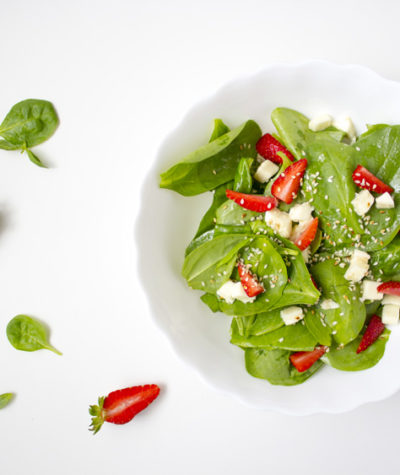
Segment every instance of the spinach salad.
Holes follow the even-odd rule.
[[[217,118],[210,141],[162,174],[160,186],[190,197],[210,190],[213,194],[212,203],[200,222],[197,232],[186,249],[182,274],[191,288],[203,291],[202,300],[213,312],[222,312],[232,318],[230,342],[243,349],[246,368],[251,375],[279,385],[293,385],[302,383],[325,365],[344,371],[357,371],[372,367],[382,358],[390,332],[386,325],[398,324],[400,304],[400,139],[400,125],[373,124],[358,138],[350,118],[334,121],[329,115],[321,115],[310,120],[298,111],[278,107],[271,114],[277,133],[263,135],[257,123],[251,120],[232,130]]]

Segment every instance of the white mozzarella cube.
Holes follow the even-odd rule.
[[[301,307],[295,306],[291,306],[281,310],[280,315],[286,326],[287,325],[291,325],[296,323],[304,318],[303,310]]]
[[[395,204],[393,198],[387,191],[376,198],[375,202],[376,204],[376,208],[381,209],[389,209],[394,208]]]
[[[249,303],[254,301],[256,297],[248,297],[241,283],[242,282],[234,282],[231,280],[229,280],[221,286],[217,291],[217,295],[224,300],[227,304],[232,304],[236,299],[241,301],[244,303]]]
[[[308,246],[305,250],[301,251],[303,257],[306,264],[309,263],[309,262],[311,256],[311,252],[309,247]]]
[[[334,120],[333,123],[334,127],[345,132],[353,143],[356,137],[356,130],[353,122],[351,118],[347,116],[345,116]]]
[[[269,160],[264,160],[258,168],[255,174],[254,173],[254,178],[261,183],[265,183],[269,181],[271,177],[275,175],[279,170],[279,168],[276,164]]]
[[[390,304],[388,304],[383,306],[382,315],[382,323],[386,324],[391,325],[397,324],[399,320],[399,314],[400,310],[399,306]]]
[[[333,121],[332,117],[328,114],[321,114],[312,118],[309,123],[309,129],[315,132],[323,130],[327,128],[332,125]]]
[[[364,216],[369,210],[372,206],[374,202],[374,198],[371,193],[367,190],[362,190],[361,192],[357,193],[356,193],[355,197],[351,202],[356,213],[360,216]]]
[[[290,218],[293,222],[298,222],[309,221],[313,219],[312,212],[314,209],[310,204],[309,202],[303,202],[305,203],[295,205],[289,210],[289,214]]]
[[[383,298],[383,293],[377,291],[377,287],[382,283],[374,281],[373,281],[365,279],[362,283],[363,290],[362,297],[363,300],[382,300]]]
[[[358,250],[354,250],[351,258],[349,267],[344,275],[345,279],[355,282],[358,282],[362,280],[368,272],[369,268],[368,261],[370,257],[367,253]]]
[[[225,303],[231,304],[234,302],[235,298],[234,294],[235,292],[235,283],[231,280],[229,280],[223,284],[217,291],[217,295],[222,299],[223,299],[227,302]]]
[[[242,282],[236,282],[235,285],[236,286],[233,293],[234,298],[244,303],[249,303],[253,302],[257,298],[255,297],[249,297],[246,293],[241,283]]]
[[[384,294],[382,301],[382,305],[385,305],[389,304],[396,305],[400,307],[400,296],[396,296],[392,295]]]
[[[275,208],[275,209],[265,212],[265,221],[268,226],[272,228],[274,232],[285,238],[289,238],[291,234],[292,230],[292,222],[290,218],[288,213],[279,210]]]
[[[339,304],[334,301],[331,299],[324,299],[321,303],[321,308],[324,310],[328,310],[335,309],[339,308]]]

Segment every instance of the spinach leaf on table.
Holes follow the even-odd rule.
[[[42,349],[47,349],[59,355],[62,354],[51,345],[48,341],[47,331],[45,327],[42,323],[35,319],[25,315],[17,315],[8,323],[6,331],[8,340],[14,348],[24,351],[36,351]]]
[[[7,150],[20,150],[27,153],[30,160],[35,164],[44,168],[43,164],[40,160],[29,148],[40,144],[52,136],[59,124],[59,120],[53,105],[48,101],[36,99],[28,99],[15,104],[11,109],[3,121],[0,126],[0,135],[5,139],[0,141],[0,148]]]
[[[248,120],[243,124],[235,129],[219,137],[190,154],[180,162],[161,174],[161,178],[160,187],[173,190],[185,196],[190,196],[214,189],[218,186],[234,179],[238,163],[243,156],[248,157],[256,157],[257,153],[255,147],[255,145],[261,135],[261,131],[258,125],[252,120]]]
[[[232,320],[236,322],[237,330],[241,336],[245,337],[252,336],[258,336],[276,330],[285,324],[280,316],[280,310],[275,310],[262,313],[247,317],[237,317]]]
[[[361,300],[361,287],[359,283],[352,284],[344,278],[345,269],[335,265],[335,259],[328,259],[311,266],[311,272],[322,292],[321,300],[326,299],[331,299],[339,305],[339,308],[326,310],[322,310],[318,306],[315,309],[331,329],[333,338],[337,343],[345,345],[355,339],[359,334],[363,327],[366,317],[366,312],[365,305]]]
[[[8,405],[14,397],[14,394],[12,393],[3,393],[5,394],[0,394],[0,409],[2,409]]]
[[[324,362],[330,365],[334,368],[344,371],[358,371],[370,368],[376,365],[382,357],[384,353],[386,344],[390,334],[390,330],[386,329],[384,331],[376,341],[365,350],[358,354],[357,355],[356,351],[362,339],[362,335],[358,336],[355,340],[341,348],[336,345],[330,348],[329,352],[325,354],[322,358]]]
[[[390,278],[396,280],[400,278],[400,236],[396,236],[387,246],[371,254],[370,265],[370,269],[375,279],[384,277],[386,279]]]
[[[306,380],[322,367],[323,363],[319,360],[311,366],[311,368],[301,373],[291,364],[289,359],[291,352],[286,350],[276,349],[271,350],[259,348],[249,348],[245,350],[245,362],[246,368],[250,375],[259,378],[268,380],[271,384],[291,386],[303,383]]]

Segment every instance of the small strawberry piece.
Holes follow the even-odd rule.
[[[369,323],[363,336],[359,346],[356,352],[357,354],[365,350],[373,343],[374,343],[384,330],[386,326],[382,322],[381,318],[377,315],[373,315]]]
[[[268,196],[246,194],[227,189],[226,194],[227,198],[233,201],[242,207],[248,210],[259,212],[264,212],[269,211],[276,207],[278,203],[276,198]]]
[[[92,417],[92,421],[89,429],[96,434],[100,429],[105,421],[116,424],[124,424],[132,420],[137,414],[143,410],[159,395],[160,389],[156,384],[150,384],[152,385],[135,386],[112,392],[106,397],[100,397],[98,400],[98,405],[93,405],[89,407],[89,412]]]
[[[400,282],[394,281],[389,281],[379,285],[377,288],[377,291],[382,293],[391,295],[400,296]]]
[[[250,273],[245,265],[239,262],[238,265],[238,270],[241,282],[246,294],[250,297],[254,297],[264,292],[264,288],[258,281],[254,275]]]
[[[283,173],[282,172],[274,182],[271,189],[271,193],[277,198],[282,201],[288,204],[292,203],[296,196],[299,189],[301,180],[305,172],[307,165],[307,159],[302,159],[290,165]]]
[[[266,159],[270,160],[275,163],[280,164],[282,163],[282,158],[276,153],[280,152],[284,153],[291,161],[295,160],[292,154],[277,140],[270,134],[267,133],[260,138],[256,145],[256,149],[259,154]]]
[[[303,372],[307,370],[317,361],[324,355],[328,348],[327,346],[318,346],[312,351],[303,351],[294,353],[290,356],[290,360],[293,365],[299,372]]]
[[[318,228],[318,218],[314,218],[303,232],[296,240],[294,243],[299,249],[303,251],[304,250],[309,246],[314,239]]]
[[[360,165],[358,165],[352,174],[352,178],[354,182],[358,187],[372,191],[381,194],[386,192],[391,193],[394,191],[393,188],[383,182],[374,175],[366,168]]]
[[[314,286],[317,290],[319,290],[318,286],[314,278],[312,278],[314,277],[310,275],[310,277]]]

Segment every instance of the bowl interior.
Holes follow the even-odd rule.
[[[339,371],[326,367],[302,385],[291,387],[272,386],[268,382],[251,377],[245,370],[242,350],[229,343],[230,318],[221,313],[213,314],[199,299],[201,292],[189,289],[180,274],[185,248],[196,231],[199,222],[211,200],[211,193],[188,198],[158,187],[160,173],[208,140],[214,118],[220,117],[232,128],[249,118],[259,122],[263,132],[274,131],[270,117],[271,110],[279,106],[294,108],[309,116],[328,111],[332,116],[349,115],[354,121],[359,133],[363,132],[368,124],[383,122],[388,123],[400,123],[400,85],[382,78],[368,69],[358,66],[340,66],[322,62],[311,62],[298,65],[284,65],[272,66],[254,75],[243,78],[229,84],[208,99],[195,105],[162,144],[154,165],[143,186],[141,213],[137,222],[136,230],[141,278],[156,322],[163,330],[182,359],[189,364],[212,386],[238,397],[244,402],[260,408],[295,414],[309,414],[319,412],[343,412],[367,402],[384,398],[396,391],[400,385],[400,334],[397,328],[393,329],[384,357],[378,365],[366,371],[352,373]]]

